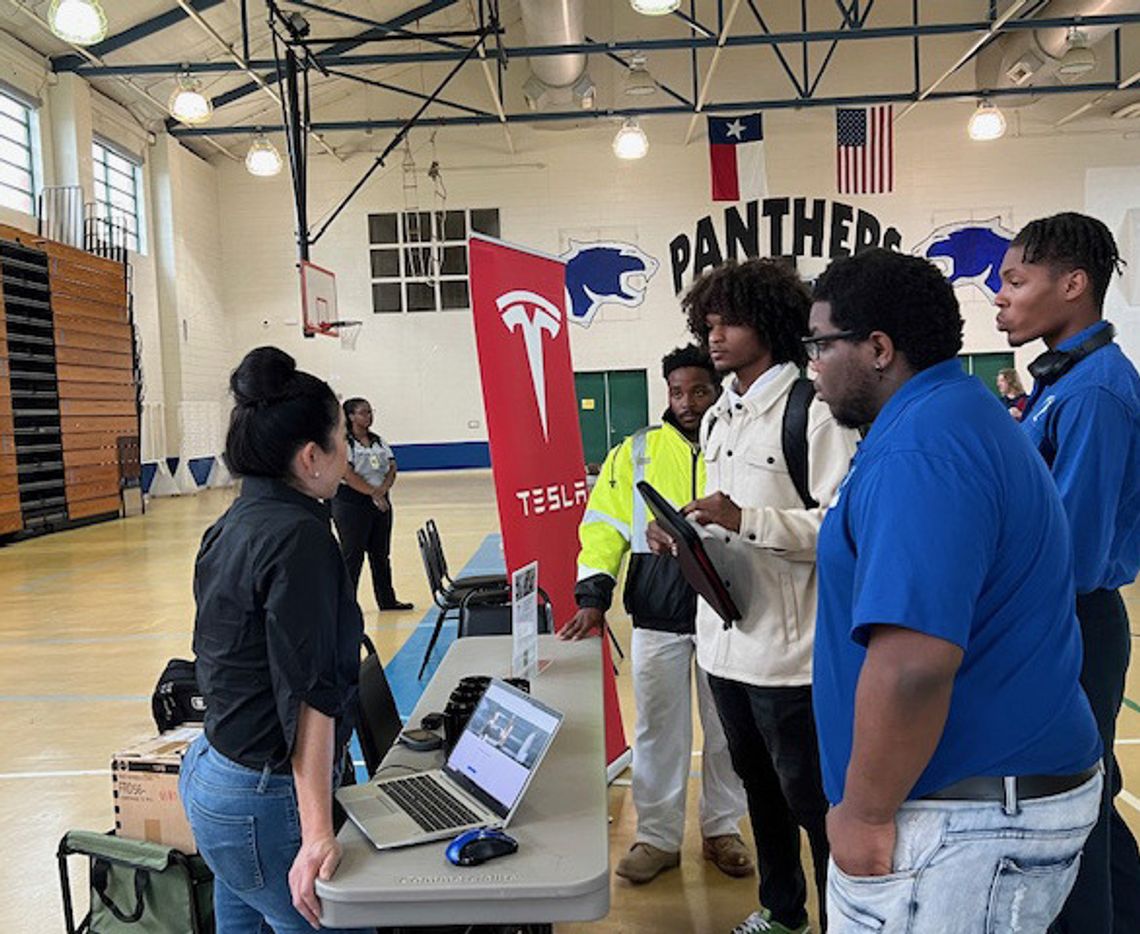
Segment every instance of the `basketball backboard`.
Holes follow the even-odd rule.
[[[307,338],[321,334],[328,336],[337,336],[335,325],[339,320],[337,312],[336,281],[335,275],[332,271],[303,260],[300,264],[303,333]]]

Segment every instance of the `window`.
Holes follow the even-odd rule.
[[[369,215],[368,222],[373,313],[420,312],[466,309],[470,307],[468,280],[467,237],[471,231],[499,238],[499,209],[457,209],[434,212],[406,212]]]
[[[35,182],[33,166],[33,137],[34,115],[30,107],[0,90],[0,205],[30,214],[35,215]]]
[[[108,223],[109,233],[103,238],[137,253],[140,249],[140,163],[121,154],[96,140],[92,145],[95,205],[96,216]]]

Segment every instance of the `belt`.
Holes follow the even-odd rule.
[[[1067,775],[1036,775],[1005,778],[997,776],[980,776],[965,779],[923,796],[923,799],[948,800],[990,801],[1008,804],[1007,794],[1016,801],[1040,798],[1061,794],[1079,787],[1096,775],[1101,767],[1099,762],[1079,773]],[[1013,786],[1007,787],[1007,781]]]

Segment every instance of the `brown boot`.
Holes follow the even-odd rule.
[[[680,861],[680,853],[664,851],[645,842],[638,842],[633,845],[630,850],[619,862],[615,870],[616,874],[636,884],[649,882],[664,870],[678,866]]]
[[[732,877],[743,877],[751,875],[754,871],[754,864],[750,854],[739,834],[727,834],[704,838],[702,851],[704,858],[713,862],[722,872]]]

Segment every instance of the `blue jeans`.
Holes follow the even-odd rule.
[[[182,763],[179,779],[179,793],[202,857],[214,874],[214,907],[217,934],[311,934],[312,928],[293,906],[287,875],[301,845],[301,827],[292,775],[258,771],[233,762],[214,750],[203,735],[191,745]]]
[[[897,837],[892,874],[880,877],[850,877],[830,861],[828,876],[828,918],[830,934],[1043,934],[1064,903],[1077,874],[1082,847],[1099,814],[1102,777],[1099,773],[1077,788],[1062,794],[1019,802],[1019,813],[1007,816],[999,802],[923,800],[905,802],[896,817]]]

